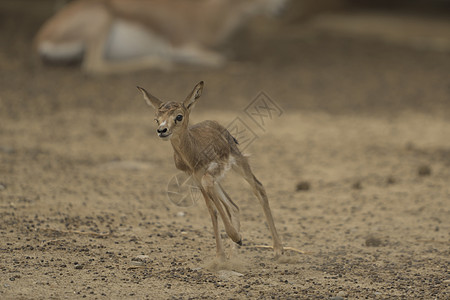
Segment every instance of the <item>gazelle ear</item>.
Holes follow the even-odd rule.
[[[161,106],[162,102],[161,100],[160,100],[156,97],[146,91],[145,89],[138,86],[137,85],[138,90],[142,92],[144,98],[147,104],[155,109],[157,109]]]
[[[187,109],[191,109],[194,105],[197,99],[201,96],[204,84],[203,80],[196,85],[192,91],[187,97],[184,101],[183,104]]]

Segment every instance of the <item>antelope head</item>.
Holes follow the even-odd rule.
[[[155,120],[157,124],[157,135],[164,140],[170,140],[171,137],[179,135],[187,129],[189,121],[189,115],[197,100],[201,95],[204,84],[203,80],[197,84],[189,95],[181,102],[164,102],[159,99],[148,92],[143,88],[137,87],[142,93],[147,104],[156,110]]]

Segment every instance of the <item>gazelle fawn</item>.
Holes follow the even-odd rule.
[[[204,83],[200,81],[183,102],[163,102],[142,88],[137,87],[142,93],[147,104],[156,110],[157,134],[162,140],[170,140],[173,147],[175,164],[178,169],[192,176],[203,196],[211,216],[216,244],[216,256],[220,259],[226,258],[218,227],[218,214],[222,220],[227,234],[235,243],[242,245],[242,238],[240,232],[239,208],[221,186],[220,180],[230,168],[240,175],[249,183],[262,206],[273,240],[273,249],[277,257],[283,253],[283,247],[275,226],[264,187],[251,170],[247,157],[242,154],[238,148],[238,141],[231,135],[227,129],[215,121],[205,121],[189,126],[189,117],[192,109],[201,95]]]
[[[220,66],[224,61],[224,57],[213,48],[224,42],[228,36],[253,15],[277,13],[286,0],[75,0],[66,6],[42,26],[35,39],[36,52],[46,61],[56,63],[82,61],[82,68],[87,72],[95,72],[110,73],[131,71],[150,68],[167,69],[174,63],[187,63],[211,66]]]

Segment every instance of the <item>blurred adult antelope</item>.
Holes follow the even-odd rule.
[[[237,146],[238,142],[227,129],[215,121],[207,120],[189,127],[189,117],[193,107],[201,95],[204,83],[200,81],[183,102],[163,102],[142,88],[138,87],[141,92],[147,104],[156,110],[157,134],[162,140],[170,140],[173,147],[175,164],[177,168],[192,176],[199,188],[204,198],[211,217],[216,243],[216,256],[220,259],[226,258],[218,227],[218,213],[222,219],[227,235],[236,243],[242,246],[242,238],[240,233],[239,208],[222,188],[220,181],[227,171],[232,169],[242,176],[250,185],[262,206],[273,240],[273,249],[277,257],[283,253],[283,246],[276,230],[265,189],[252,172],[247,159],[240,151]]]
[[[223,42],[233,31],[252,16],[258,14],[272,14],[277,12],[286,0],[75,0],[46,22],[37,34],[35,41],[36,50],[43,60],[56,63],[61,62],[82,61],[82,68],[88,72],[122,72],[150,68],[168,69],[174,63],[180,62],[212,66],[221,65],[224,61],[223,56],[211,49]]]

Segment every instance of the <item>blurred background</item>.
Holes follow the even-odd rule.
[[[391,113],[406,108],[445,114],[449,107],[449,86],[447,73],[450,68],[450,2],[445,0],[415,1],[353,1],[349,0],[291,1],[276,16],[258,16],[244,21],[242,26],[214,49],[226,57],[226,64],[218,68],[206,68],[189,65],[178,65],[170,71],[149,70],[109,76],[84,74],[76,64],[59,66],[42,64],[32,48],[33,39],[44,22],[69,1],[39,0],[3,0],[0,4],[0,32],[1,114],[5,117],[18,117],[24,114],[46,114],[72,107],[90,108],[99,111],[139,110],[139,105],[129,100],[136,97],[135,85],[141,85],[155,91],[164,91],[163,96],[174,99],[187,91],[193,83],[201,79],[206,81],[209,108],[240,108],[262,89],[274,95],[286,109],[322,110],[337,113],[342,112]]]

